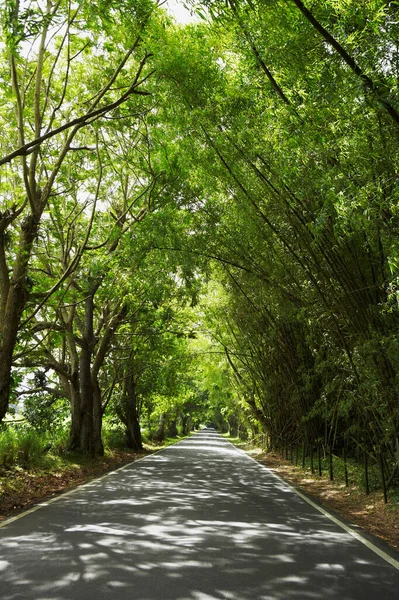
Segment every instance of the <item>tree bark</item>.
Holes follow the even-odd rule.
[[[177,419],[175,416],[170,423],[168,430],[169,436],[173,438],[173,437],[177,437],[178,433],[177,424]]]
[[[190,415],[183,415],[182,418],[182,429],[183,435],[188,435],[190,432],[192,428],[192,419]]]
[[[27,281],[28,266],[33,243],[37,236],[41,212],[37,214],[31,214],[25,218],[22,224],[18,250],[13,269],[12,276],[7,285],[2,286],[0,290],[2,310],[2,317],[0,321],[0,423],[6,414],[8,409],[11,380],[12,357],[22,316],[29,293],[29,289]]]
[[[71,421],[70,436],[68,444],[68,449],[76,451],[80,449],[80,436],[82,416],[81,397],[80,392],[79,377],[78,372],[72,375],[70,383],[71,397]]]
[[[91,370],[91,363],[93,348],[93,338],[94,334],[93,329],[94,305],[93,293],[90,293],[85,300],[85,312],[83,337],[81,342],[80,371],[81,416],[81,423],[79,444],[79,448],[84,454],[94,455],[94,391]]]
[[[127,446],[132,449],[138,451],[142,450],[142,442],[138,411],[138,401],[135,381],[132,373],[128,373],[126,381],[126,398],[125,396],[126,404],[126,430]]]
[[[157,431],[155,435],[155,440],[160,441],[158,442],[163,442],[165,438],[166,415],[166,414],[164,412],[160,415],[158,427]]]
[[[97,456],[104,456],[104,448],[102,440],[102,419],[103,415],[102,400],[102,395],[98,380],[96,377],[94,382],[92,380],[93,390],[93,444],[94,454]]]

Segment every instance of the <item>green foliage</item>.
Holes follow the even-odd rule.
[[[26,398],[24,402],[23,414],[29,424],[37,431],[43,433],[52,429],[60,429],[70,417],[70,409],[69,402],[65,399],[57,399],[49,395],[38,395],[36,396],[33,395]]]
[[[6,468],[12,467],[16,465],[27,467],[37,464],[42,458],[46,444],[48,443],[48,436],[37,432],[34,430],[21,427],[13,427],[9,426],[4,430],[0,432],[0,465]]]
[[[14,430],[7,428],[7,429],[0,431],[0,464],[4,467],[9,467],[17,462],[18,456],[18,441]]]
[[[204,6],[212,18],[195,26],[177,27],[150,0],[111,2],[80,2],[76,21],[70,4],[61,1],[56,14],[29,9],[16,14],[17,3],[10,3],[2,21],[7,41],[0,62],[2,144],[4,155],[14,149],[16,130],[23,131],[26,139],[78,117],[89,107],[123,102],[98,119],[74,130],[73,144],[63,153],[66,132],[47,139],[25,161],[11,160],[1,173],[1,245],[1,330],[7,332],[5,312],[9,290],[6,279],[26,260],[18,281],[25,281],[14,352],[13,401],[38,369],[43,376],[24,401],[27,418],[37,431],[62,426],[72,414],[72,446],[79,446],[79,415],[89,415],[92,433],[83,451],[101,453],[101,414],[105,414],[114,429],[104,433],[105,444],[122,443],[117,426],[128,433],[141,422],[148,436],[175,434],[207,421],[242,437],[267,432],[274,444],[322,441],[340,451],[347,442],[354,459],[360,445],[373,455],[382,452],[391,473],[395,466],[399,428],[398,268],[398,131],[395,115],[399,107],[396,43],[399,33],[395,4],[377,0],[357,2],[326,0],[312,7],[318,28],[294,2],[221,2],[214,0],[192,3],[200,13]],[[19,238],[28,222],[36,187],[47,195],[40,208],[38,232],[19,254]],[[40,50],[39,37],[53,34],[54,25],[62,28],[45,50]],[[138,93],[122,96],[137,76],[142,82]],[[9,83],[9,60],[14,66],[14,84]]]
[[[103,432],[103,439],[104,447],[109,450],[112,449],[126,449],[126,440],[124,432],[121,427],[112,427],[108,425],[104,427]]]

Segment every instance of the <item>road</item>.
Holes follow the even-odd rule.
[[[0,528],[0,600],[291,600],[397,600],[399,596],[399,571],[318,511],[267,470],[212,430],[203,430],[192,437],[59,498],[54,502]]]

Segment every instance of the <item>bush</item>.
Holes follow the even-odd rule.
[[[36,431],[43,433],[50,431],[52,429],[58,429],[63,426],[68,419],[70,414],[70,404],[68,400],[55,398],[50,395],[35,395],[25,399],[23,413],[30,426]]]
[[[7,468],[11,466],[17,462],[18,454],[18,441],[16,433],[14,429],[6,429],[0,432],[0,465]]]
[[[9,426],[0,432],[0,466],[9,468],[15,465],[19,465],[25,468],[37,464],[42,461],[47,450],[52,450],[53,453],[60,454],[65,450],[68,437],[67,431],[63,430],[57,430],[51,434],[41,433],[30,427],[22,426]]]
[[[52,432],[52,433],[48,438],[48,446],[51,453],[55,455],[61,455],[65,454],[68,450],[69,436],[69,429],[61,427]]]
[[[27,466],[33,464],[37,464],[40,460],[43,454],[43,450],[45,445],[45,441],[43,435],[33,430],[26,430],[20,432],[17,437],[18,449],[17,462],[23,466]]]
[[[102,434],[103,443],[105,448],[114,449],[121,449],[126,448],[126,436],[124,431],[120,428],[112,428],[104,427]]]

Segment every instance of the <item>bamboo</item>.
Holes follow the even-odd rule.
[[[380,468],[382,485],[383,489],[384,501],[386,505],[388,503],[387,492],[386,480],[385,479],[384,465],[382,452],[380,452],[379,455],[379,464]]]
[[[368,467],[368,458],[367,453],[368,452],[364,451],[364,467],[365,485],[365,489],[367,496],[369,493],[369,486]]]
[[[349,486],[349,482],[347,464],[347,458],[346,447],[344,444],[343,453],[344,466],[345,478],[345,484],[347,488]]]
[[[332,447],[330,444],[329,451],[329,475],[330,481],[333,481],[334,479],[333,466],[333,452]]]
[[[314,459],[313,461],[314,455],[314,453],[313,442],[310,447],[310,453],[311,469],[311,473],[314,474]]]
[[[320,444],[319,442],[317,446],[318,464],[318,468],[319,476],[322,476],[322,471],[321,454]]]

